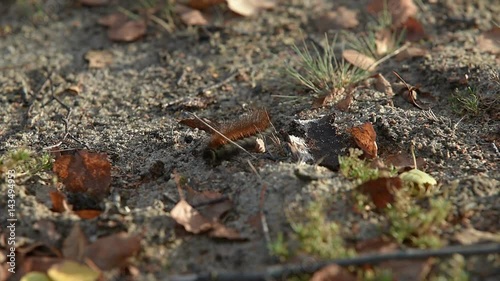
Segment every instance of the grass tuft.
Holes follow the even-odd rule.
[[[476,89],[472,87],[468,87],[462,90],[456,89],[451,98],[452,107],[453,111],[459,114],[470,114],[475,116],[479,114],[480,99]]]
[[[299,58],[299,67],[297,68],[288,65],[286,70],[290,75],[300,83],[318,94],[326,92],[330,92],[336,89],[344,88],[349,85],[354,84],[366,78],[369,72],[349,64],[342,58],[339,60],[335,54],[334,47],[337,41],[337,37],[334,38],[331,44],[326,36],[326,47],[321,50],[314,44],[311,51],[303,40],[303,48],[299,48],[297,45],[293,45],[292,48]]]

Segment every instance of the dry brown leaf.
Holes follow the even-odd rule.
[[[109,0],[79,0],[80,4],[87,6],[93,6],[91,7],[102,6],[107,5],[109,2]]]
[[[179,224],[183,226],[189,232],[196,234],[210,230],[212,227],[212,222],[208,219],[203,216],[196,210],[185,200],[180,200],[176,205],[170,212],[171,217]]]
[[[188,2],[188,6],[194,9],[202,10],[212,6],[220,4],[226,2],[226,0],[191,0]],[[178,5],[180,4],[176,4],[176,6]]]
[[[145,35],[147,28],[147,23],[143,20],[131,20],[119,25],[114,25],[109,29],[107,34],[109,39],[113,41],[122,42],[130,42],[135,41]]]
[[[327,32],[328,30],[335,29],[346,29],[353,28],[359,25],[358,16],[358,11],[349,9],[344,6],[341,6],[334,10],[326,12],[325,14],[321,15],[314,21],[316,26],[321,33]]]
[[[92,219],[97,217],[103,212],[100,210],[84,209],[86,210],[76,210],[72,212],[82,219]]]
[[[111,176],[111,165],[108,160],[106,154],[100,153],[92,153],[85,150],[79,150],[81,151],[76,151],[74,155],[63,155],[56,158],[53,166],[53,170],[65,185],[67,190],[73,192],[85,192],[92,196],[99,198],[108,194],[110,190]]]
[[[332,264],[322,268],[316,272],[314,274],[310,280],[311,281],[356,281],[357,279],[356,277],[351,274],[348,270],[336,264]]]
[[[351,91],[349,91],[344,98],[335,104],[335,108],[341,111],[346,112],[347,112],[349,108],[353,101],[353,95]]]
[[[251,16],[257,14],[260,10],[273,8],[276,4],[274,2],[267,0],[226,0],[229,9],[234,12],[243,16]]]
[[[353,65],[360,68],[365,70],[372,71],[374,70],[375,59],[359,52],[351,49],[348,49],[343,51],[342,55],[344,59]]]
[[[381,177],[376,179],[368,181],[357,187],[363,193],[369,196],[374,204],[378,209],[382,209],[387,207],[390,204],[394,203],[395,198],[394,193],[395,190],[399,190],[403,184],[402,180],[398,177],[391,177],[393,178],[385,177]]]
[[[191,25],[195,26],[198,25],[200,26],[207,25],[209,22],[204,14],[198,10],[179,4],[176,4],[174,8],[174,12],[179,15],[182,21],[183,22],[187,25]]]
[[[413,0],[372,0],[367,6],[367,11],[373,14],[378,14],[384,10],[385,3],[387,3],[387,8],[390,13],[392,17],[392,21],[394,25],[398,26],[404,22],[410,17],[417,15],[418,10],[417,6],[414,4]]]
[[[213,228],[208,234],[209,236],[215,238],[221,238],[231,240],[246,240],[246,238],[241,236],[239,232],[231,228],[229,228],[220,223],[215,223],[213,224]]]
[[[398,54],[395,57],[397,61],[400,61],[405,60],[409,58],[416,57],[420,57],[425,56],[428,52],[428,50],[418,46],[410,46]]]
[[[195,206],[200,205],[197,209],[203,216],[211,221],[217,221],[222,215],[226,213],[233,208],[233,202],[228,198],[224,198],[224,196],[218,192],[214,191],[206,191],[198,192],[186,185],[187,192],[187,196],[186,200],[191,206]],[[213,201],[216,200],[218,201],[213,203],[208,204],[204,204],[204,203]]]
[[[109,14],[98,19],[98,23],[103,26],[110,27],[124,24],[129,18],[124,14],[119,12],[114,13],[110,14]]]
[[[82,83],[79,83],[72,85],[65,89],[64,92],[67,92],[75,95],[79,95],[83,89],[83,85]]]
[[[126,263],[127,259],[137,253],[140,249],[141,236],[137,235],[130,235],[125,232],[121,232],[115,234],[100,238],[94,242],[85,249],[85,258],[89,258],[100,270],[108,270],[122,266]]]
[[[65,197],[61,192],[57,191],[50,191],[49,194],[52,204],[52,209],[50,209],[54,212],[61,213],[67,211],[71,211],[72,207],[68,204]]]
[[[77,222],[73,227],[68,235],[64,240],[62,250],[63,256],[68,259],[72,259],[76,261],[82,262],[85,252],[85,250],[89,242],[87,238],[81,229],[80,225]]]
[[[377,91],[385,93],[389,98],[393,97],[394,95],[394,93],[391,85],[389,81],[385,79],[385,77],[381,74],[379,73],[372,77],[376,78],[375,79],[375,88]]]
[[[494,54],[500,54],[500,27],[498,26],[494,26],[493,28],[485,32],[484,32],[478,37],[477,42],[478,46],[481,51],[488,52]]]
[[[89,63],[89,68],[103,68],[109,65],[113,62],[113,55],[110,51],[104,50],[90,50],[85,54],[85,58]]]
[[[409,17],[406,21],[402,23],[401,29],[405,31],[405,37],[406,41],[415,42],[427,38],[427,35],[424,29],[422,24],[416,19],[413,17]]]
[[[359,148],[361,148],[369,158],[376,158],[378,149],[376,141],[376,133],[373,126],[369,121],[359,126],[354,127],[349,130]]]

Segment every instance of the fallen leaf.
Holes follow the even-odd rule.
[[[126,263],[127,259],[137,253],[140,249],[141,235],[129,235],[125,232],[121,232],[115,234],[100,238],[87,247],[85,251],[85,258],[89,258],[98,268],[104,271],[107,270],[122,266]]]
[[[191,0],[188,2],[188,6],[195,9],[202,10],[212,6],[226,2],[226,0]],[[177,3],[176,6],[178,5]]]
[[[482,33],[478,38],[477,40],[477,44],[479,48],[481,51],[490,53],[495,54],[500,54],[500,27],[498,26],[494,26],[493,28],[487,31]]]
[[[231,240],[246,240],[246,238],[241,236],[239,232],[231,228],[229,228],[220,223],[215,223],[213,224],[213,228],[208,234],[209,236],[215,238],[221,238]]]
[[[405,182],[413,183],[418,185],[419,186],[433,186],[437,184],[437,182],[433,177],[426,173],[420,170],[416,169],[411,170],[403,173],[398,176]]]
[[[416,46],[410,46],[398,54],[395,57],[397,61],[401,61],[405,60],[409,58],[416,57],[422,57],[428,54],[428,50],[422,47]]]
[[[80,4],[87,6],[89,6],[94,7],[107,5],[109,2],[109,0],[79,0]]]
[[[67,190],[71,192],[85,192],[94,197],[99,198],[108,194],[110,190],[111,176],[111,165],[108,160],[106,154],[100,153],[92,153],[85,150],[80,150],[71,155],[63,155],[56,158],[53,166],[53,170],[64,184]]]
[[[229,9],[234,12],[243,16],[251,16],[257,14],[260,10],[273,8],[275,6],[274,2],[266,0],[226,0]]]
[[[197,209],[203,216],[211,221],[217,221],[222,215],[226,213],[234,207],[230,199],[215,191],[206,191],[198,192],[186,185],[187,192],[187,196],[186,201],[192,206],[197,206]]]
[[[357,187],[363,193],[369,196],[374,204],[378,209],[382,209],[387,207],[390,204],[394,203],[395,199],[394,191],[402,188],[403,184],[402,180],[398,177],[383,177],[372,180],[370,180]]]
[[[62,251],[63,255],[65,258],[74,260],[79,262],[83,262],[83,259],[85,252],[86,247],[89,245],[89,241],[81,229],[80,224],[76,223],[72,228],[70,232],[63,242]]]
[[[321,33],[327,32],[328,30],[335,29],[346,29],[353,28],[359,25],[358,16],[358,10],[352,10],[344,6],[341,6],[332,11],[329,11],[324,14],[317,17],[315,21],[314,21],[317,28]]]
[[[86,281],[95,281],[99,278],[100,273],[96,271],[89,267],[89,266],[72,261],[67,260],[60,263],[51,266],[47,272],[47,276],[48,275],[52,281],[69,281],[73,280]]]
[[[351,91],[349,91],[344,98],[335,104],[335,108],[341,111],[346,112],[350,109],[349,108],[353,101],[353,95]]]
[[[397,26],[406,21],[410,17],[417,15],[418,10],[417,6],[414,4],[413,0],[372,0],[367,6],[366,8],[368,12],[374,14],[378,14],[386,8],[391,13],[393,25]],[[388,7],[384,7],[386,2]]]
[[[100,210],[96,210],[87,209],[83,210],[77,210],[73,211],[77,216],[83,219],[92,219],[97,217],[103,212]]]
[[[401,29],[405,31],[405,37],[406,41],[413,42],[419,41],[428,37],[422,25],[418,20],[413,17],[409,17],[406,21],[402,23]]]
[[[90,50],[85,54],[85,58],[89,63],[89,68],[103,68],[109,65],[113,62],[113,55],[110,51],[104,50]]]
[[[346,269],[336,264],[332,264],[322,268],[316,272],[315,272],[310,280],[311,281],[355,281],[358,279],[353,275]]]
[[[375,67],[374,66],[376,60],[373,58],[351,49],[348,49],[343,51],[342,55],[344,59],[353,65],[364,70],[373,71]]]
[[[143,20],[131,20],[119,25],[114,25],[109,29],[107,34],[109,39],[113,41],[122,42],[132,42],[137,40],[146,34],[147,27],[147,23]]]
[[[20,279],[20,281],[52,281],[45,273],[41,272],[29,272]]]
[[[109,14],[98,19],[98,23],[103,26],[110,27],[124,24],[129,18],[124,14],[120,12],[116,12],[116,13]]]
[[[391,98],[395,95],[394,94],[391,84],[382,74],[379,73],[373,76],[375,79],[375,88],[377,91],[385,93],[389,98]]]
[[[72,85],[65,89],[64,92],[67,92],[75,95],[79,95],[83,89],[83,85],[82,83],[79,83]]]
[[[207,231],[213,227],[211,221],[203,216],[196,210],[185,200],[180,200],[176,205],[170,212],[171,217],[179,224],[183,226],[189,232],[196,234]]]
[[[52,204],[52,209],[50,209],[54,212],[61,213],[67,211],[71,211],[71,207],[67,202],[65,197],[61,192],[57,191],[50,191],[49,194]]]
[[[174,8],[174,12],[179,15],[181,19],[186,25],[199,26],[207,25],[209,22],[203,13],[198,10],[193,9],[187,6],[182,5],[180,4],[176,4]]]
[[[373,126],[369,121],[359,126],[354,127],[349,130],[359,148],[361,148],[369,158],[376,158],[378,149],[376,141],[376,133]]]

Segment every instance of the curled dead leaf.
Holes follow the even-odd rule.
[[[500,27],[498,26],[494,26],[493,28],[485,32],[484,32],[478,37],[477,42],[479,49],[485,52],[488,52],[494,54],[500,54]]]
[[[361,148],[369,158],[376,158],[378,149],[376,141],[376,133],[373,126],[369,121],[359,126],[354,127],[349,130],[359,148]]]
[[[130,42],[135,41],[145,35],[147,28],[147,23],[143,20],[132,20],[126,22],[122,24],[112,26],[108,31],[107,35],[110,40],[120,42]]]
[[[90,259],[100,270],[109,270],[118,267],[123,266],[126,262],[128,258],[136,254],[140,249],[141,235],[130,235],[125,232],[121,232],[104,237],[98,239],[86,248],[84,257]]]
[[[182,21],[183,22],[187,25],[200,26],[207,25],[209,22],[204,14],[198,10],[194,9],[190,7],[179,4],[176,4],[174,8],[174,12],[179,15]]]
[[[80,150],[71,155],[63,155],[56,158],[53,166],[53,170],[62,181],[66,187],[67,190],[73,192],[84,192],[90,195],[98,198],[106,195],[110,192],[111,174],[111,165],[107,158],[107,155],[102,153],[92,153],[85,150]]]
[[[342,55],[344,59],[353,65],[364,70],[373,71],[375,68],[375,64],[376,60],[373,58],[363,54],[355,50],[349,49],[343,51]]]
[[[372,77],[376,78],[375,79],[375,88],[377,91],[385,93],[389,98],[393,97],[394,95],[394,93],[391,84],[382,74],[379,73]]]
[[[358,188],[361,192],[369,196],[376,207],[380,209],[386,208],[390,204],[394,203],[395,199],[394,192],[402,188],[404,182],[398,177],[383,177],[368,181],[360,185]]]
[[[179,224],[183,226],[189,232],[196,234],[210,230],[212,227],[211,221],[203,216],[186,201],[181,199],[176,205],[170,212],[171,217]]]
[[[266,0],[226,0],[229,9],[234,12],[243,16],[252,16],[258,13],[260,10],[273,8],[276,4],[272,1]]]

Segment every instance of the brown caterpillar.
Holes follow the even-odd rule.
[[[259,136],[259,134],[270,134],[272,128],[269,116],[266,110],[255,110],[250,114],[234,122],[230,122],[222,125],[218,128],[218,132],[212,132],[212,135],[207,147],[203,153],[204,158],[213,163],[228,157],[238,152],[242,147],[246,149],[253,149],[256,144],[256,140]]]

